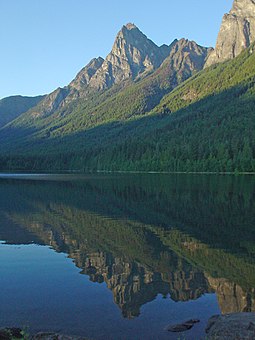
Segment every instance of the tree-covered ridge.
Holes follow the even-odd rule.
[[[24,139],[31,140],[46,140],[86,131],[100,125],[118,120],[125,121],[148,114],[160,101],[163,96],[174,88],[179,84],[203,68],[204,63],[209,50],[185,39],[173,41],[169,48],[169,54],[160,67],[155,70],[155,72],[150,72],[146,77],[142,76],[134,82],[128,79],[119,84],[112,86],[109,90],[94,92],[87,94],[85,98],[81,97],[62,106],[60,104],[54,103],[53,98],[59,102],[67,95],[63,92],[69,93],[69,88],[59,89],[46,97],[39,105],[28,112],[12,125],[2,131],[2,135],[6,136],[10,130],[14,132],[13,141],[18,134],[16,147],[20,148],[20,143],[24,142]],[[47,114],[47,110],[51,112]]]
[[[255,172],[254,110],[255,90],[254,84],[255,70],[254,44],[238,57],[231,61],[204,70],[182,84],[161,99],[157,92],[160,88],[161,81],[157,82],[157,73],[114,94],[114,88],[86,102],[80,101],[79,105],[69,106],[62,118],[57,115],[40,120],[26,124],[28,118],[26,114],[14,125],[2,130],[0,135],[2,155],[11,153],[12,157],[2,157],[2,168],[100,170],[176,171],[197,172],[209,171],[216,172]],[[13,137],[7,146],[5,137],[11,133]],[[146,113],[146,105],[152,104],[155,108]],[[154,80],[157,85],[153,88]]]

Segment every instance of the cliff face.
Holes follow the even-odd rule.
[[[145,36],[134,24],[128,24],[123,26],[119,33],[118,33],[111,51],[106,58],[104,62],[91,81],[91,86],[97,90],[101,90],[109,88],[114,84],[117,84],[130,79],[134,80],[137,76],[141,76],[158,68],[166,57],[167,57],[170,51],[170,47],[165,45],[159,47]]]
[[[245,48],[249,47],[251,43],[255,41],[255,0],[235,0],[232,8],[230,12],[224,15],[222,23],[218,37],[215,50],[211,53],[205,65],[207,67],[217,63],[232,59],[239,55]]]
[[[30,113],[33,117],[50,115],[59,109],[62,109],[75,100],[79,98],[86,100],[90,94],[100,93],[109,89],[114,85],[120,85],[120,89],[127,84],[141,80],[148,76],[153,76],[155,72],[163,73],[163,79],[160,80],[158,86],[165,86],[164,82],[171,82],[171,90],[192,75],[193,73],[202,69],[210,49],[198,45],[194,42],[189,41],[185,39],[175,40],[168,46],[166,45],[158,46],[144,35],[135,25],[129,23],[120,30],[117,35],[110,53],[106,56],[105,60],[101,57],[92,59],[87,66],[83,68],[69,85],[63,88],[59,88],[50,94],[35,108]],[[148,79],[148,84],[152,81]],[[155,74],[156,78],[159,75]]]

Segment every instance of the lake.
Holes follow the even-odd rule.
[[[131,174],[64,175],[36,174],[0,174],[0,327],[17,326],[25,329],[30,333],[42,331],[51,331],[97,339],[203,339],[207,321],[212,315],[255,310],[255,176],[243,176]],[[201,320],[191,330],[182,334],[171,333],[166,330],[167,326],[185,321],[192,318]]]

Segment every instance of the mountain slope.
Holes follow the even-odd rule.
[[[255,171],[255,141],[254,137],[255,121],[254,105],[255,101],[255,49],[253,45],[238,57],[233,60],[207,69],[195,75],[163,98],[159,105],[145,116],[137,116],[122,120],[118,119],[96,125],[83,131],[70,133],[65,137],[60,135],[39,140],[35,139],[31,145],[31,139],[24,140],[13,159],[2,157],[2,167],[17,167],[58,169],[109,170],[171,171]],[[2,156],[4,150],[2,145]]]
[[[7,124],[19,116],[23,113],[27,111],[31,108],[37,105],[44,97],[44,96],[31,97],[17,96],[13,96],[5,98],[4,98],[0,100],[0,128]]]
[[[0,130],[1,168],[103,170],[175,171],[255,172],[255,141],[254,137],[255,119],[254,103],[255,99],[255,47],[253,42],[254,20],[254,0],[234,0],[232,11],[224,18],[215,51],[184,39],[176,40],[169,46],[164,45],[159,47],[150,40],[133,24],[124,25],[116,37],[112,50],[105,60],[101,58],[93,59],[76,77],[69,85],[50,94],[36,106]]]
[[[152,171],[181,171],[246,172],[255,172],[255,140],[254,136],[255,122],[255,113],[254,109],[255,99],[255,52],[254,45],[249,49],[243,52],[240,56],[233,60],[205,70],[192,78],[163,98],[160,104],[146,117],[131,122],[105,126],[93,130],[87,135],[82,136],[84,144],[88,143],[88,149],[79,155],[82,159],[86,169],[129,170]],[[78,157],[74,158],[74,165],[82,164]],[[77,140],[78,145],[78,136],[73,135]]]
[[[166,45],[159,47],[150,40],[133,24],[128,23],[118,32],[111,51],[107,56],[105,60],[101,57],[93,59],[80,71],[72,82],[67,86],[63,88],[59,88],[47,96],[43,102],[30,113],[35,116],[43,116],[52,114],[58,109],[64,109],[70,103],[80,98],[85,100],[89,100],[91,95],[101,93],[109,89],[114,85],[120,85],[122,88],[126,83],[134,81],[138,77],[144,77],[149,73],[157,69],[169,54],[171,47]]]
[[[20,117],[16,122],[0,132],[2,152],[7,149],[6,142],[8,143],[8,151],[12,150],[19,153],[32,148],[37,148],[39,144],[50,144],[54,138],[80,133],[105,123],[109,123],[118,120],[126,121],[135,117],[148,114],[160,101],[164,95],[198,71],[202,69],[210,49],[198,45],[194,42],[183,39],[180,40],[175,40],[169,47],[169,53],[162,64],[153,72],[146,76],[140,75],[136,80],[125,84],[116,84],[109,89],[101,92],[91,93],[87,96],[81,95],[82,91],[88,91],[88,83],[92,81],[93,75],[100,71],[100,64],[103,65],[103,60],[95,60],[91,65],[97,64],[97,70],[86,67],[80,72],[72,83],[67,87],[63,89],[58,89],[54,92],[46,97],[39,105]],[[86,75],[90,69],[90,78]],[[12,139],[7,138],[12,134]],[[61,145],[58,146],[60,151]]]

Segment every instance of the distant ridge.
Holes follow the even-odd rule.
[[[28,97],[19,95],[17,96],[11,96],[0,100],[0,128],[12,121],[16,118],[23,113],[27,111],[31,108],[37,105],[40,101],[44,99],[45,96]]]

